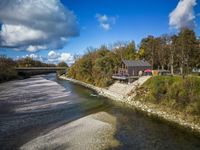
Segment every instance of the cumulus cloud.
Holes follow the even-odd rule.
[[[53,50],[48,53],[48,58],[51,59],[57,59],[58,55],[55,51],[53,51]]]
[[[39,56],[35,54],[31,54],[28,56],[34,59],[38,59],[39,57]]]
[[[110,30],[110,24],[108,23],[101,23],[100,26],[101,27],[105,30],[107,31]]]
[[[104,14],[105,15],[97,14],[96,14],[95,18],[96,16],[98,23],[99,21],[99,26],[106,31],[110,30],[112,25],[114,25],[116,22],[117,17],[111,17]]]
[[[62,61],[71,63],[73,60],[73,56],[71,54],[67,53],[61,53],[60,58],[59,56],[59,61]]]
[[[17,56],[16,59],[19,59],[29,57],[35,60],[37,60],[47,63],[52,63],[56,64],[60,62],[65,62],[69,64],[69,65],[73,63],[74,62],[74,58],[73,57],[70,53],[62,52],[60,53],[54,50],[52,50],[46,55],[48,56],[40,55],[35,53],[31,53],[20,57],[21,56]]]
[[[35,60],[43,61],[46,59],[42,56],[37,54],[31,53],[32,54],[28,54],[21,57],[19,56],[16,57],[17,60],[23,58],[29,57]]]
[[[189,28],[193,29],[195,26],[195,17],[194,8],[197,4],[196,0],[180,0],[176,8],[170,13],[169,18],[169,25],[174,28],[178,29],[185,28]]]
[[[48,62],[55,63],[62,62],[63,61],[69,64],[73,63],[74,59],[73,61],[73,57],[70,53],[62,52],[64,53],[59,53],[53,50],[49,52],[48,55],[48,60],[47,58]]]
[[[79,31],[75,15],[69,10],[63,6],[60,0],[0,0],[0,21],[2,25],[0,32],[0,47],[9,47],[19,49],[26,49],[27,51],[34,52],[38,50],[48,49],[53,48],[57,49],[62,47],[67,41],[71,37],[77,36],[79,33]]]
[[[48,47],[44,45],[42,46],[43,45],[39,46],[41,45],[35,46],[31,45],[27,47],[27,51],[32,52],[36,52],[38,50],[44,50],[48,48]]]

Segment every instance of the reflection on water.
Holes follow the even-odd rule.
[[[116,117],[117,121],[116,126],[117,130],[114,136],[120,142],[120,146],[115,149],[185,149],[200,149],[200,139],[192,135],[171,127],[162,122],[154,120],[136,111],[125,106],[111,102],[107,98],[93,96],[95,93],[85,88],[56,78],[55,74],[50,74],[48,75],[42,75],[19,81],[13,81],[1,84],[0,85],[0,145],[1,149],[16,149],[24,144],[37,137],[45,134],[61,126],[79,118],[81,118],[87,115],[102,111],[106,112]]]
[[[177,128],[170,126],[162,122],[149,117],[135,110],[135,111],[129,108],[123,109],[125,108],[117,109],[115,106],[113,114],[117,117],[117,131],[115,136],[122,144],[117,149],[122,150],[120,149],[129,150],[147,150],[151,149],[156,150],[191,150],[195,149],[196,150],[200,149],[200,138],[198,138],[191,134],[184,132],[180,130],[177,130]]]

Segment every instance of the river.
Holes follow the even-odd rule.
[[[164,122],[148,116],[123,104],[117,103],[103,97],[98,96],[92,91],[85,88],[57,78],[55,74],[50,74],[46,75],[39,75],[23,80],[12,81],[0,84],[0,150],[31,149],[89,149],[93,150],[97,149],[152,150],[164,150],[168,149],[173,150],[200,150],[200,138],[190,133],[172,126]]]

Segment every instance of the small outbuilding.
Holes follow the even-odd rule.
[[[150,70],[152,68],[150,64],[146,61],[142,60],[123,60],[121,64],[121,67],[119,68],[118,69],[113,76],[114,79],[121,79],[134,78],[138,78],[140,76],[141,72],[145,72],[144,71],[149,69]]]

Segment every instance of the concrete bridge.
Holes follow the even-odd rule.
[[[27,75],[34,75],[46,73],[55,73],[57,71],[62,71],[62,69],[65,73],[67,71],[67,67],[19,67],[15,68],[19,75],[23,75],[22,76],[26,74]]]
[[[22,71],[56,71],[63,70],[67,70],[67,67],[19,67],[15,68],[17,72],[18,70],[19,72]]]

